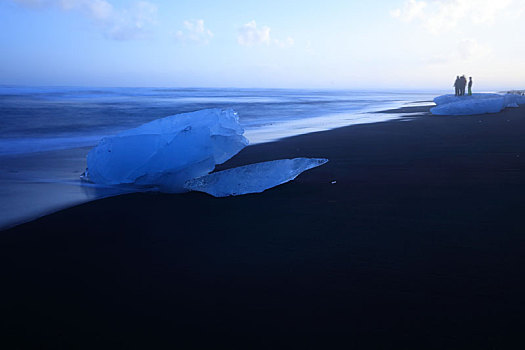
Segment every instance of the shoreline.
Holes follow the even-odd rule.
[[[80,185],[80,175],[85,169],[85,158],[91,147],[78,147],[73,149],[46,151],[30,154],[3,156],[0,168],[0,210],[2,214],[0,221],[0,232],[2,231],[73,206],[88,202],[94,199],[106,197],[116,191]]]
[[[279,348],[287,346],[322,347],[431,349],[512,348],[525,345],[522,338],[525,284],[520,275],[525,266],[522,207],[525,190],[525,107],[521,107],[490,115],[451,117],[434,116],[352,126],[287,138],[280,141],[249,146],[216,170],[267,160],[298,157],[329,158],[329,163],[300,175],[296,180],[258,194],[218,199],[198,192],[179,195],[140,193],[107,198],[76,206],[1,232],[0,240],[0,260],[6,295],[2,300],[2,343],[7,344],[76,347],[93,347],[108,343],[120,347],[248,347]]]
[[[85,168],[85,159],[91,147],[79,147],[22,154],[4,155],[1,168],[0,193],[4,199],[0,203],[0,209],[4,215],[0,220],[0,232],[74,206],[112,196],[116,193],[124,192],[119,188],[110,189],[84,187],[81,183],[74,185]],[[251,147],[266,143],[275,143],[291,137],[299,136],[321,131],[328,131],[349,126],[378,123],[420,116],[413,113],[424,112],[424,107],[403,107],[396,109],[352,114],[353,116],[364,115],[370,117],[360,120],[344,121],[344,115],[339,116],[343,119],[334,123],[333,117],[325,116],[326,122],[331,127],[324,127],[318,119],[316,127],[311,118],[303,123],[302,127],[300,121],[292,121],[288,122],[290,128],[302,129],[301,134],[294,135],[283,131],[273,131],[281,136],[276,139],[271,129],[258,131],[251,130],[247,136],[254,136],[258,141],[251,143],[246,147]],[[375,115],[399,114],[398,116],[375,119]],[[220,164],[216,169],[225,169]],[[31,201],[29,206],[24,202]],[[281,124],[277,129],[283,129]],[[23,179],[18,178],[22,173]],[[55,199],[57,195],[61,198]]]

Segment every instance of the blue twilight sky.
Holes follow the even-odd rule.
[[[263,1],[159,0],[137,1],[109,0],[0,0],[0,84],[30,85],[228,87],[303,87],[308,88],[421,89],[450,88],[457,74],[472,75],[478,89],[525,88],[525,0],[389,0],[353,1],[269,0]]]

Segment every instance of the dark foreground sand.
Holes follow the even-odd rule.
[[[525,109],[506,110],[498,115],[451,117],[420,116],[412,120],[363,125],[295,137],[278,142],[248,147],[224,167],[297,156],[330,158],[330,163],[303,174],[295,181],[257,195],[218,199],[197,192],[183,195],[133,194],[97,201],[60,212],[0,233],[1,294],[0,307],[2,348],[139,348],[146,349],[217,348],[414,349],[517,349],[525,347],[525,199]]]

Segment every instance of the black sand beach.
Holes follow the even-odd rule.
[[[71,208],[0,233],[1,295],[0,304],[2,349],[53,348],[101,348],[182,349],[186,348],[441,349],[517,349],[525,347],[525,282],[522,275],[525,268],[525,109],[521,107],[492,115],[453,117],[420,116],[412,119],[349,127],[295,137],[276,142],[248,147],[220,169],[261,161],[298,157],[326,157],[330,163],[302,174],[295,181],[259,194],[219,199],[195,192],[182,195],[134,194],[105,199]]]

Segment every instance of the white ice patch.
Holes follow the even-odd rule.
[[[507,107],[517,107],[521,104],[525,104],[525,97],[517,94],[504,94],[478,93],[471,96],[463,96],[445,95],[437,97],[434,100],[437,106],[430,109],[430,112],[435,115],[470,115],[492,113],[497,113]]]
[[[303,172],[326,163],[329,160],[320,158],[296,158],[270,161],[252,164],[221,171],[190,180],[186,182],[185,187],[189,190],[204,192],[212,195],[216,197],[222,197],[239,195],[253,193],[259,193],[265,190],[290,181],[294,179]]]
[[[164,192],[184,192],[185,181],[207,174],[213,170],[216,164],[221,164],[235,155],[249,143],[243,135],[244,129],[239,125],[237,113],[232,110],[209,109],[195,112],[170,116],[150,122],[140,126],[103,139],[88,155],[87,162],[86,178],[95,183],[107,185],[121,185],[154,189]]]

